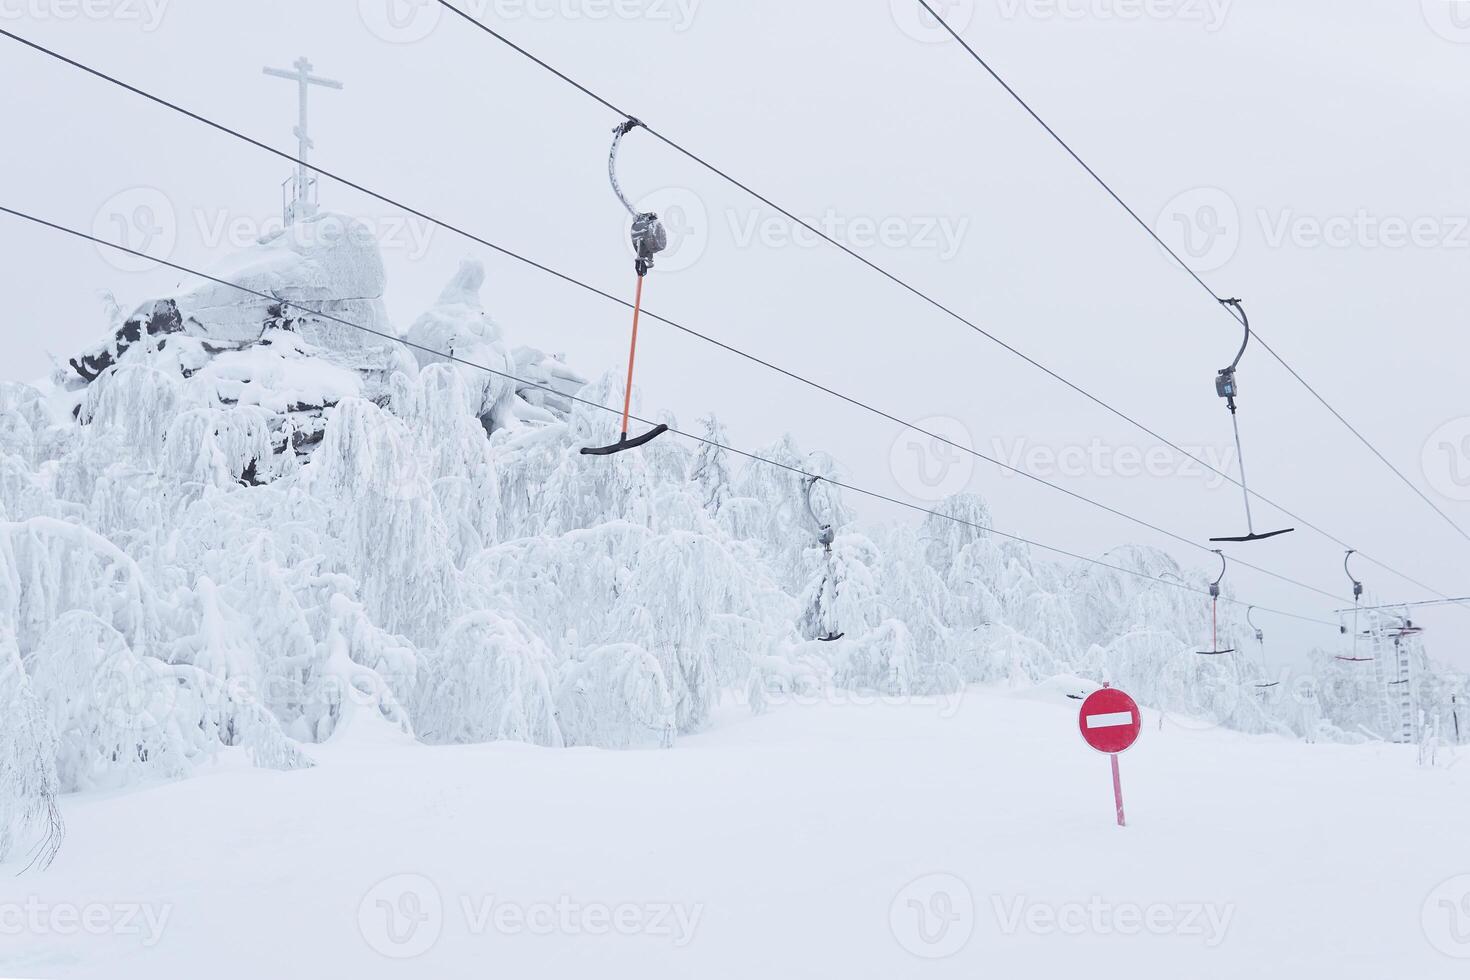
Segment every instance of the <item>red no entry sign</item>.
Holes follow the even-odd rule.
[[[1114,754],[1125,751],[1137,741],[1142,727],[1141,716],[1136,702],[1124,692],[1111,688],[1103,688],[1089,696],[1082,706],[1079,716],[1079,726],[1083,737],[1091,747],[1100,752]]]
[[[1079,714],[1079,727],[1084,740],[1096,750],[1110,755],[1118,826],[1126,826],[1118,758],[1118,754],[1127,750],[1137,741],[1142,727],[1141,716],[1136,702],[1124,692],[1106,686],[1086,699]]]

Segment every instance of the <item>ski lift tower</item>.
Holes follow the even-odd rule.
[[[1422,654],[1421,630],[1413,625],[1407,614],[1399,615],[1389,611],[1374,611],[1369,630],[1380,697],[1380,726],[1386,739],[1397,744],[1413,744],[1417,742],[1421,725],[1417,705],[1418,669]]]
[[[318,212],[319,202],[317,178],[308,165],[309,151],[315,147],[308,130],[308,109],[311,86],[342,90],[343,84],[333,80],[317,77],[312,74],[314,67],[307,58],[303,57],[295,62],[292,71],[264,68],[265,75],[295,81],[299,87],[299,122],[294,132],[299,140],[297,173],[283,184],[283,217],[286,226],[291,226],[298,220],[312,217]]]

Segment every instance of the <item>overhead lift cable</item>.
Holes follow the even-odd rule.
[[[643,315],[846,403],[988,463],[1190,547],[1207,552],[1212,550],[1193,539],[1101,502],[944,437],[900,417],[658,314],[644,310]],[[312,163],[311,170],[338,183],[586,291],[637,312],[638,305],[464,229]],[[302,165],[300,158],[216,121],[0,28],[0,34],[168,109],[287,161]],[[1296,587],[1339,601],[1341,597],[1325,590],[1244,561],[1236,561],[1241,566]],[[1403,575],[1403,577],[1439,596],[1439,592]]]
[[[483,365],[352,321],[298,302],[284,300],[278,297],[170,260],[164,259],[37,216],[25,211],[0,204],[0,212],[86,242],[149,262],[292,309],[457,364],[557,396],[590,408],[620,416],[622,411],[594,401],[553,389],[549,386]],[[780,469],[804,480],[819,479],[836,487],[928,516],[997,536],[1083,563],[1201,595],[1208,594],[1181,581],[1172,581],[976,523],[850,483],[806,471],[798,467],[671,427],[668,433],[759,463]],[[1338,624],[1307,615],[1262,607],[1258,608],[1275,615],[1336,629]],[[651,425],[649,420],[633,416],[634,421]],[[1226,600],[1237,605],[1247,605],[1243,600]]]
[[[1228,306],[1228,300],[1216,293],[1158,234],[1142,217],[1117,194],[1113,189],[1020,95],[934,8],[928,0],[916,0],[943,28],[1053,139],[1160,246],[1171,256],[1174,260],[1216,303]],[[1383,454],[1263,338],[1257,335],[1256,340],[1275,360],[1401,481],[1463,537],[1470,542],[1470,533],[1453,519]]]
[[[1393,610],[1404,610],[1416,608],[1432,607],[1453,604],[1461,604],[1470,603],[1470,597],[1425,600],[1361,607],[1362,612]]]
[[[1350,547],[1345,541],[1255,490],[1249,489],[1244,483],[1053,370],[910,283],[772,200],[656,129],[644,123],[646,131],[667,146],[925,302],[1173,451],[1220,477],[1304,527],[1308,528],[1341,547]],[[447,0],[435,0],[470,25],[503,44],[617,115],[627,117],[628,112]],[[1446,594],[1358,549],[1361,558],[1437,596],[1448,598]],[[1131,215],[1138,216],[1073,152],[1073,158],[1098,180]],[[1031,115],[1061,143],[1060,138],[1035,112]],[[1266,342],[1258,338],[1258,342],[1280,360]]]

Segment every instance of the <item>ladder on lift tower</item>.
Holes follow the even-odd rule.
[[[1394,678],[1397,667],[1392,663],[1393,651],[1392,644],[1384,633],[1382,619],[1375,613],[1369,631],[1369,643],[1374,661],[1375,684],[1378,704],[1378,729],[1386,740],[1396,743],[1401,741],[1400,733],[1395,721],[1394,700],[1398,689],[1389,684]]]
[[[1396,674],[1390,683],[1391,699],[1397,710],[1398,730],[1396,734],[1397,740],[1405,744],[1412,744],[1417,741],[1416,734],[1418,720],[1414,702],[1415,696],[1411,645],[1418,641],[1413,637],[1403,637],[1392,644],[1394,648],[1391,662]]]
[[[1417,741],[1418,723],[1416,704],[1414,646],[1419,642],[1417,634],[1404,632],[1405,623],[1396,616],[1375,613],[1370,632],[1380,691],[1380,727],[1386,739],[1396,744],[1413,744]]]

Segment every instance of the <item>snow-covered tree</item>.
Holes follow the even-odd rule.
[[[797,629],[805,639],[819,639],[845,633],[858,636],[866,631],[877,612],[874,602],[880,594],[870,565],[877,559],[877,549],[871,541],[861,535],[845,534],[835,539],[830,549],[816,548],[810,550],[814,570],[802,594],[801,603],[803,612]]]
[[[701,501],[710,514],[717,515],[728,502],[732,494],[728,455],[724,447],[729,445],[729,436],[724,427],[714,415],[708,415],[700,420],[702,442],[696,452],[694,465],[689,477],[697,486]]]
[[[568,663],[562,672],[556,699],[563,733],[568,746],[591,746],[620,749],[665,748],[673,746],[677,728],[674,704],[658,660],[634,645],[613,645],[588,651],[584,656]]]
[[[44,706],[35,693],[22,665],[14,636],[0,628],[0,863],[28,854],[33,864],[45,868],[60,848],[65,827],[56,801],[61,788],[56,769],[57,748],[54,731],[46,722]]]
[[[542,641],[513,618],[487,610],[462,617],[449,629],[437,650],[424,656],[413,711],[418,734],[425,741],[443,743],[483,742],[509,740],[557,748],[564,745],[555,703],[553,658]]]

